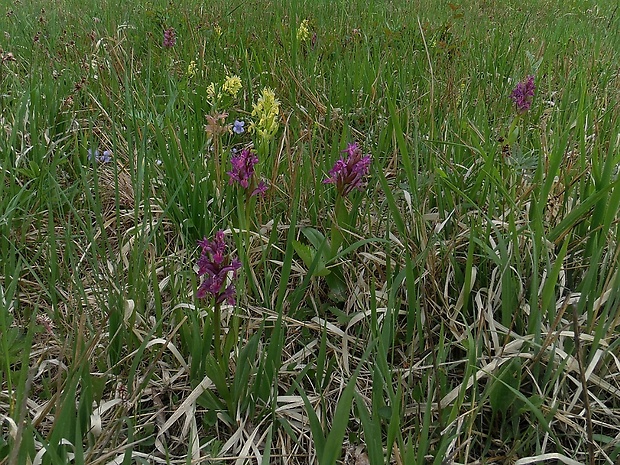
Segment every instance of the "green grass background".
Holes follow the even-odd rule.
[[[318,464],[529,463],[553,460],[563,463],[616,463],[620,455],[620,293],[618,226],[620,142],[620,14],[617,1],[423,1],[263,0],[198,2],[37,0],[0,7],[0,463],[236,463]],[[197,241],[221,228],[243,267],[237,281],[237,306],[221,308],[221,329],[215,332],[213,306],[195,298]],[[336,188],[322,182],[345,146],[354,140],[374,158],[366,189],[345,199],[351,218],[342,232],[335,210]],[[214,141],[205,131],[206,115],[227,110],[227,122],[252,120],[252,105],[268,86],[281,103],[277,137],[260,146],[255,134],[226,134]],[[246,202],[245,192],[227,182],[230,152],[253,143],[259,150],[257,173],[270,185],[266,196]],[[229,75],[238,75],[244,84],[239,96],[214,107],[206,96],[209,83],[221,83]],[[529,74],[537,76],[532,109],[518,116],[508,95]],[[112,163],[92,163],[87,150],[112,150]],[[175,28],[178,43],[170,49],[161,47],[165,28]],[[344,241],[338,254],[325,253],[323,239]],[[296,32],[306,18],[311,37],[301,41]],[[193,60],[198,73],[187,74]]]

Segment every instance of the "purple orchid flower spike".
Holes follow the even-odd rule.
[[[369,172],[372,159],[370,155],[363,155],[361,149],[357,143],[348,144],[347,149],[341,151],[349,156],[342,157],[337,161],[329,172],[329,177],[323,180],[323,183],[327,183],[335,184],[339,194],[344,197],[356,189],[362,191],[366,186],[365,178]]]
[[[257,156],[249,149],[243,149],[241,153],[237,154],[231,158],[232,170],[226,173],[229,175],[229,184],[232,184],[236,181],[243,187],[247,189],[250,183],[250,180],[254,173],[254,167],[258,162]]]
[[[264,195],[268,188],[264,181],[260,181],[256,184],[254,179],[252,179],[255,173],[254,167],[258,162],[258,158],[252,150],[247,148],[239,152],[233,151],[233,155],[230,161],[232,166],[232,170],[227,172],[229,179],[229,184],[233,184],[235,182],[239,183],[244,189],[248,189],[254,187],[251,192],[250,197],[257,195],[262,196]]]
[[[197,298],[203,298],[210,296],[214,298],[216,306],[225,301],[231,305],[235,305],[235,295],[236,291],[233,281],[236,277],[237,270],[241,267],[240,261],[236,258],[231,257],[226,250],[227,247],[224,238],[224,233],[221,229],[215,235],[212,241],[205,238],[197,243],[202,247],[202,253],[197,263],[198,267],[198,276],[207,275],[197,290]]]
[[[510,97],[514,102],[517,108],[518,113],[522,114],[528,111],[531,107],[535,91],[534,76],[530,75],[524,80],[518,83],[512,92]]]
[[[176,33],[174,29],[175,28],[169,28],[164,31],[163,36],[163,47],[166,48],[171,48],[175,46],[176,42]]]

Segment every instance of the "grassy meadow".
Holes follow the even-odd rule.
[[[620,10],[614,0],[481,0],[477,2],[414,0],[169,0],[19,0],[0,8],[0,464],[319,464],[620,464]]]

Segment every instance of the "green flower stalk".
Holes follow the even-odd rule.
[[[222,135],[230,132],[230,125],[225,122],[228,115],[227,111],[221,113],[217,113],[206,115],[207,123],[205,126],[205,131],[211,139],[211,145],[213,152],[213,156],[215,167],[216,182],[220,185],[222,178],[221,153],[221,143],[220,139]]]

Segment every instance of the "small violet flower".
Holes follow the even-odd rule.
[[[175,46],[176,42],[176,33],[174,29],[175,28],[169,28],[164,31],[163,36],[163,47],[167,48],[171,48]]]
[[[104,150],[101,154],[98,149],[93,150],[88,148],[88,157],[90,161],[94,162],[105,163],[109,163],[112,159],[112,152],[109,150]]]
[[[217,305],[225,301],[231,305],[235,305],[235,294],[236,290],[232,279],[235,279],[237,271],[241,266],[240,261],[236,258],[232,258],[226,251],[226,244],[224,240],[224,232],[221,230],[215,234],[214,240],[210,241],[205,238],[197,243],[202,247],[201,257],[198,260],[198,276],[207,275],[197,290],[197,298],[204,298],[211,295],[215,300],[215,304]],[[231,279],[229,281],[229,273],[232,273]]]
[[[330,183],[336,185],[338,192],[342,197],[346,196],[354,189],[363,190],[366,185],[364,178],[369,172],[372,159],[370,155],[363,155],[358,143],[348,144],[348,148],[341,152],[348,154],[347,158],[341,157],[329,172],[329,177],[323,180],[323,183]]]
[[[244,125],[245,127],[245,122],[242,120],[235,120],[232,128],[233,132],[237,134],[241,134],[245,132]]]
[[[531,107],[535,89],[534,76],[530,75],[524,80],[518,83],[509,97],[515,102],[518,113],[522,114],[528,111]]]

